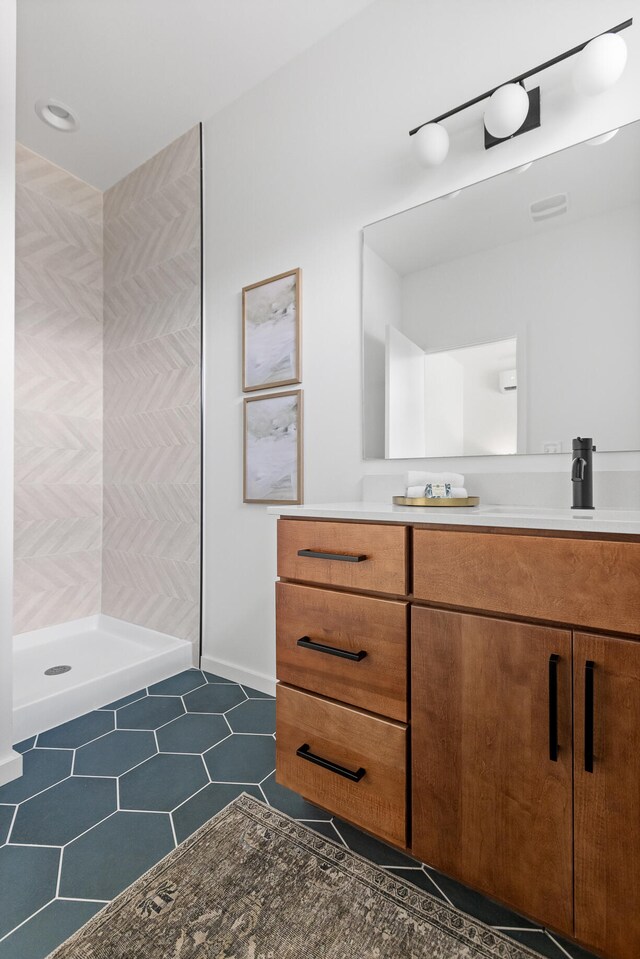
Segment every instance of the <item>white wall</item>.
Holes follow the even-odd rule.
[[[425,436],[425,352],[389,323],[386,328],[385,353],[385,456],[396,457],[402,450],[404,455],[422,457],[427,455]]]
[[[466,112],[448,123],[453,145],[447,163],[436,171],[421,171],[410,154],[409,128],[627,18],[630,5],[622,0],[523,0],[516,4],[508,0],[381,0],[205,124],[206,441],[205,612],[205,663],[265,683],[275,672],[273,583],[275,576],[275,520],[260,506],[242,506],[242,418],[240,296],[241,286],[300,265],[304,270],[303,325],[305,412],[305,485],[307,503],[359,498],[363,473],[398,472],[405,462],[362,461],[360,228],[374,220],[639,117],[640,51],[637,25],[626,33],[630,62],[620,84],[596,100],[580,100],[570,91],[569,66],[557,66],[543,77],[543,127],[489,151],[482,150],[481,107]],[[568,470],[568,456],[518,458],[509,456],[505,470]],[[496,460],[476,457],[473,469],[496,472]],[[638,468],[638,457],[628,453],[614,464]],[[458,468],[465,461],[437,461]]]
[[[13,535],[14,341],[15,201],[15,88],[16,66],[16,9],[14,0],[4,0],[0,5],[0,451],[0,603],[0,785],[21,774],[22,758],[11,749],[12,739],[12,607]]]
[[[381,458],[385,456],[385,350],[386,326],[392,325],[399,329],[401,325],[401,279],[398,273],[370,247],[363,245],[363,278],[366,272],[367,283],[363,290],[362,312],[364,333],[363,338],[363,375],[366,384],[365,395],[370,399],[363,411],[363,430],[366,436],[365,447],[373,456]]]
[[[640,355],[640,284],[638,274],[640,251],[640,206],[636,204],[561,226],[531,237],[427,268],[404,277],[401,331],[425,349],[461,348],[477,342],[497,340],[517,335],[521,381],[518,385],[519,403],[526,414],[526,435],[518,437],[525,450],[542,453],[546,442],[562,442],[562,449],[570,452],[572,436],[592,435],[600,450],[640,449],[640,379],[637,362]],[[481,435],[470,422],[464,447],[472,454],[501,448],[498,437],[484,447],[468,441]],[[492,410],[479,403],[475,408],[478,419],[494,418],[505,398],[494,390],[486,398],[495,400]],[[434,322],[433,317],[456,318],[454,323]]]

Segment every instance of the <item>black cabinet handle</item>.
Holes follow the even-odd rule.
[[[304,744],[295,751],[297,756],[337,774],[353,782],[358,782],[366,775],[366,770],[361,767],[355,772],[312,753],[308,744]]]
[[[595,662],[588,660],[585,664],[585,702],[584,755],[584,769],[586,772],[593,773],[594,754],[594,676]]]
[[[549,659],[548,685],[549,689],[549,757],[551,761],[557,762],[559,749],[558,740],[558,664],[560,657],[556,654],[552,654]]]
[[[360,661],[366,657],[367,653],[363,650],[356,652],[345,650],[312,641],[308,636],[304,636],[297,640],[297,646],[353,661]]]
[[[298,551],[298,556],[310,558],[339,561],[353,563],[363,562],[367,559],[367,555],[344,554],[327,552],[308,549],[302,549]]]

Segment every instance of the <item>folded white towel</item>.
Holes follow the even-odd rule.
[[[464,475],[452,472],[431,472],[409,471],[407,474],[406,487],[420,486],[425,487],[427,483],[450,483],[452,487],[464,487]]]
[[[410,498],[424,497],[426,494],[424,485],[416,485],[407,487],[405,495]],[[450,492],[450,496],[454,498],[466,498],[468,495],[466,488],[462,487],[453,487],[452,485]]]

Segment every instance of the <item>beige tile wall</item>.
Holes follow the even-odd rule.
[[[18,146],[16,366],[15,575],[14,633],[39,628],[100,612],[197,642],[199,635],[200,525],[200,131],[196,127],[103,194],[25,149]]]
[[[16,243],[15,512],[14,632],[21,632],[94,614],[100,611],[102,512],[102,300],[103,296],[102,193],[19,145],[17,150]]]
[[[200,160],[199,131],[196,127],[106,192],[104,198],[104,499],[102,609],[104,613],[196,642],[199,635],[200,526]]]

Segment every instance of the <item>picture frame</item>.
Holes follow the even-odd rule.
[[[299,389],[244,398],[243,437],[243,503],[300,505],[303,501],[303,391]]]
[[[242,291],[242,363],[243,393],[301,383],[301,294],[302,272],[300,267],[244,287]]]

